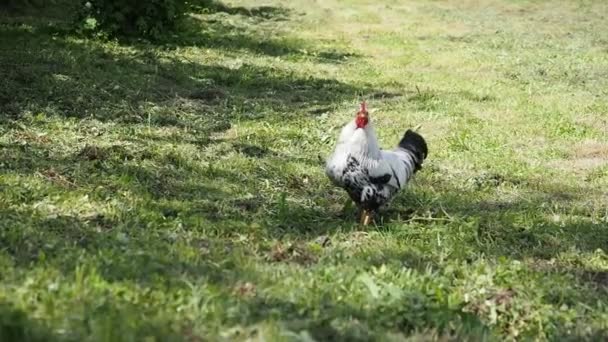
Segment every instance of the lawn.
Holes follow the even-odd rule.
[[[181,33],[160,43],[85,38],[64,30],[68,10],[52,4],[53,11],[0,11],[0,341],[359,341],[608,340],[608,3],[604,1],[564,1],[264,0],[231,0],[188,18]],[[430,155],[408,190],[401,193],[371,226],[361,227],[345,192],[332,186],[324,173],[324,158],[331,152],[341,126],[353,118],[360,98],[367,99],[382,146],[393,147],[407,128],[416,128],[427,139]]]

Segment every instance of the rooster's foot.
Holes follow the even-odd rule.
[[[365,226],[370,224],[373,218],[373,214],[371,211],[363,209],[362,212],[360,222],[360,223]]]

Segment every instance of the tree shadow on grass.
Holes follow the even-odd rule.
[[[160,222],[153,227],[135,217],[123,219],[96,214],[86,217],[76,214],[54,214],[50,212],[0,208],[3,218],[2,223],[13,222],[11,226],[4,226],[0,236],[0,243],[3,253],[10,256],[14,263],[22,269],[39,266],[47,267],[58,270],[64,275],[69,276],[73,274],[79,265],[90,265],[105,279],[111,282],[128,280],[144,286],[169,285],[179,287],[185,286],[185,282],[203,280],[208,283],[227,285],[234,281],[234,274],[245,274],[231,256],[233,251],[231,243],[219,239],[191,240],[186,237],[176,236],[170,225]],[[185,249],[196,253],[196,257],[188,257],[182,253]]]
[[[299,39],[275,32],[269,37],[267,32],[277,28],[260,28],[258,24],[244,25],[238,21],[234,22],[228,21],[222,16],[218,17],[211,15],[200,15],[187,18],[184,22],[182,32],[178,35],[160,40],[155,43],[165,48],[173,49],[179,47],[204,47],[213,48],[230,53],[239,53],[278,57],[299,61],[310,61],[318,63],[339,64],[362,57],[357,53],[343,50],[338,48],[320,49],[310,42],[303,39]]]
[[[168,155],[158,160],[158,165],[171,166],[158,169],[147,169],[134,164],[122,164],[123,158],[109,159],[101,177],[115,177],[119,174],[129,174],[138,180],[131,191],[155,201],[157,210],[175,218],[200,217],[220,225],[230,222],[255,222],[261,227],[264,238],[279,239],[313,240],[322,235],[332,234],[337,231],[366,230],[357,225],[355,212],[341,209],[346,197],[343,191],[328,184],[307,184],[307,169],[290,173],[286,178],[284,170],[292,165],[322,168],[321,162],[290,157],[278,152],[236,142],[231,146],[248,158],[255,159],[260,167],[241,171],[220,168],[208,169],[200,165],[192,164],[178,155]],[[456,242],[468,246],[457,251],[456,257],[470,259],[480,254],[496,257],[552,259],[562,253],[574,250],[589,252],[607,248],[608,235],[603,223],[591,218],[592,213],[581,202],[588,194],[562,185],[538,184],[524,180],[506,180],[495,182],[502,177],[484,177],[492,181],[482,184],[472,183],[473,190],[456,189],[445,183],[433,188],[440,191],[428,191],[422,183],[412,192],[405,190],[379,218],[384,220],[378,229],[403,229],[403,225],[412,224],[419,230],[425,225],[437,220],[445,224],[446,229],[466,229],[465,240]],[[525,197],[499,202],[468,197],[477,193],[478,185],[491,189],[508,183],[527,189]],[[578,211],[576,221],[554,220],[553,209],[573,206],[570,212]],[[271,181],[280,193],[264,193],[260,191],[264,179]],[[252,196],[236,195],[230,192],[234,185]],[[200,180],[197,184],[181,181],[198,174]],[[27,164],[23,171],[36,169],[35,165]],[[99,173],[92,163],[88,173]],[[221,186],[215,186],[210,180],[220,182]],[[77,163],[77,159],[70,159],[69,164]],[[446,237],[455,237],[448,231]]]
[[[84,299],[90,303],[76,302],[73,308],[72,314],[80,309],[82,305],[95,305],[95,312],[99,315],[88,317],[80,317],[79,320],[81,324],[77,326],[72,322],[71,329],[52,330],[41,321],[31,318],[26,311],[17,308],[11,304],[9,299],[0,303],[0,341],[15,342],[64,342],[80,340],[84,336],[93,336],[99,339],[99,332],[103,332],[103,337],[113,341],[125,340],[140,340],[153,339],[165,341],[183,341],[184,337],[166,328],[173,323],[165,319],[161,319],[146,317],[144,305],[122,302],[115,298],[108,300],[107,293],[100,296],[106,298],[99,300],[94,304],[90,298]],[[139,316],[137,320],[133,320],[133,316]]]
[[[17,118],[25,112],[37,113],[41,111],[49,114],[80,118],[89,117],[104,121],[110,120],[128,124],[143,123],[166,126],[203,128],[210,125],[228,121],[236,114],[258,119],[263,111],[283,112],[288,115],[310,106],[326,106],[371,90],[352,86],[330,79],[305,78],[291,71],[275,68],[265,68],[245,63],[231,68],[218,65],[204,65],[197,62],[164,57],[158,49],[134,50],[118,47],[111,52],[93,42],[81,41],[43,34],[21,27],[1,26],[0,39],[3,49],[0,55],[0,66],[5,71],[0,88],[0,110],[4,116]]]
[[[285,235],[298,236],[305,234],[310,237],[326,232],[328,222],[338,230],[340,219],[320,206],[312,204],[289,204],[262,194],[246,198],[231,191],[237,186],[256,194],[257,181],[243,179],[242,175],[224,169],[210,170],[200,164],[190,164],[177,154],[143,156],[116,146],[103,148],[84,147],[67,155],[56,155],[42,146],[34,144],[18,145],[2,144],[0,148],[1,165],[0,175],[12,177],[1,184],[4,197],[0,203],[0,245],[16,264],[26,268],[39,262],[48,263],[70,275],[81,262],[96,264],[105,278],[114,280],[123,279],[144,283],[164,278],[169,282],[206,277],[209,282],[220,283],[228,276],[237,274],[238,265],[225,262],[234,262],[231,241],[239,234],[247,234],[251,231],[250,223],[257,223],[257,239],[275,239]],[[207,241],[199,242],[200,231],[206,231]],[[21,179],[27,179],[25,187],[17,186]],[[182,251],[190,251],[195,257],[181,255]],[[299,192],[296,199],[302,199],[307,194]]]
[[[229,6],[217,1],[203,1],[201,5],[193,5],[193,13],[182,22],[180,33],[160,40],[156,43],[169,48],[189,46],[218,48],[222,50],[258,54],[277,57],[282,56],[288,58],[310,60],[317,62],[338,64],[361,56],[356,53],[333,48],[326,50],[317,48],[315,44],[308,41],[288,36],[282,32],[282,22],[291,20],[294,13],[289,8],[273,6],[261,6],[253,7]]]
[[[309,336],[319,341],[368,341],[378,337],[377,333],[397,332],[409,335],[417,331],[421,332],[428,328],[427,322],[435,322],[435,332],[443,336],[450,336],[454,339],[481,339],[490,335],[490,330],[475,315],[437,303],[426,302],[422,293],[411,293],[404,294],[403,300],[394,302],[380,301],[371,307],[361,308],[356,308],[344,303],[337,303],[326,301],[313,301],[305,305],[286,301],[271,297],[257,297],[243,301],[242,316],[233,324],[244,324],[251,325],[271,319],[279,321],[289,330],[301,336]]]
[[[191,5],[193,11],[212,13],[217,12],[221,12],[233,15],[241,15],[251,17],[257,17],[268,20],[285,20],[292,12],[290,9],[282,7],[272,6],[259,6],[255,7],[233,6],[227,5],[220,1],[212,0],[196,0]]]
[[[47,341],[51,342],[60,340],[57,336],[38,322],[31,320],[24,311],[18,309],[7,303],[0,302],[0,341],[16,341],[39,342]]]
[[[181,173],[194,174],[205,171],[194,165],[182,170],[168,170],[169,174],[132,165],[120,165],[122,158],[102,160],[109,164],[103,177],[88,180],[87,186],[94,188],[104,184],[103,179],[117,176],[125,172],[140,174],[141,182],[131,182],[119,188],[108,188],[107,195],[120,191],[135,192],[138,198],[148,198],[134,213],[120,213],[114,216],[73,214],[54,216],[42,205],[37,211],[3,208],[0,222],[18,223],[10,229],[3,229],[0,244],[16,264],[25,269],[36,265],[48,265],[70,276],[81,263],[92,264],[106,281],[130,281],[153,287],[162,283],[181,288],[187,282],[200,281],[230,289],[243,280],[257,277],[244,260],[262,260],[261,250],[251,250],[259,241],[252,244],[238,244],[232,234],[260,234],[261,239],[291,239],[309,241],[322,234],[331,234],[337,229],[349,229],[349,224],[333,209],[326,207],[332,198],[308,202],[302,201],[319,193],[320,189],[293,188],[285,198],[260,195],[249,198],[236,198],[228,192],[210,187],[200,190],[175,187]],[[571,226],[551,223],[542,215],[535,219],[539,226],[526,233],[532,236],[525,238],[516,231],[517,225],[508,216],[521,217],[532,208],[552,198],[567,202],[572,200],[575,192],[570,189],[538,188],[539,192],[527,202],[487,203],[480,201],[463,202],[463,195],[443,184],[439,204],[436,193],[425,193],[422,188],[398,201],[414,201],[413,210],[420,213],[441,205],[454,221],[445,225],[444,229],[461,229],[468,217],[479,218],[464,235],[466,241],[457,241],[456,246],[465,252],[446,256],[462,261],[481,252],[495,260],[504,255],[514,258],[550,258],[571,248],[589,251],[605,243],[605,234],[599,225],[583,223]],[[254,324],[274,317],[294,331],[306,330],[317,339],[352,340],[366,336],[364,331],[384,331],[389,328],[408,334],[430,326],[448,334],[456,333],[449,330],[450,324],[471,325],[461,336],[480,336],[486,328],[475,314],[469,314],[460,309],[443,307],[432,299],[420,294],[427,304],[400,302],[359,309],[335,301],[313,302],[305,305],[292,303],[285,299],[264,297],[243,304],[234,324]],[[368,267],[398,263],[421,272],[429,270],[441,271],[441,261],[416,253],[391,254],[383,252],[375,258],[356,255],[350,262],[357,263],[357,267]],[[83,159],[76,154],[65,160],[35,159],[26,164],[16,160],[10,170],[11,174],[27,174],[35,170],[48,167],[61,168],[70,176],[72,167],[97,169],[100,160]],[[253,185],[239,174],[228,170],[220,169],[212,172],[226,185],[234,184],[253,189]],[[221,233],[208,231],[207,238],[192,237],[192,233],[208,228],[211,222]],[[558,244],[550,247],[533,241],[549,241],[558,230]],[[266,178],[281,171],[280,166],[265,169]],[[314,267],[316,259],[302,260],[302,267]],[[8,155],[32,152],[15,148]],[[336,327],[339,323],[356,325],[351,329]],[[171,157],[175,164],[184,164],[178,157]],[[259,230],[252,232],[251,222],[257,223]],[[22,203],[40,201],[44,198],[32,198]],[[445,236],[464,236],[449,231]],[[96,192],[93,199],[105,194]],[[164,183],[167,191],[159,191]],[[263,175],[251,175],[254,180]]]
[[[608,249],[608,233],[603,222],[596,217],[592,207],[586,203],[588,198],[597,198],[601,196],[601,190],[597,189],[594,193],[584,192],[578,188],[550,182],[540,183],[523,179],[513,179],[497,175],[489,177],[484,173],[473,181],[456,187],[449,181],[432,182],[427,184],[421,183],[412,191],[405,191],[380,215],[382,229],[395,229],[405,222],[418,227],[440,224],[447,228],[466,231],[466,241],[457,241],[458,245],[462,244],[467,247],[455,251],[454,257],[473,258],[479,255],[520,259],[531,258],[548,259],[555,258],[561,253],[577,250],[586,253]],[[501,200],[480,199],[480,193],[487,195],[502,186],[523,189],[518,197]],[[576,215],[574,220],[562,218],[558,213],[569,207],[567,215]],[[446,232],[446,237],[451,237],[450,233]]]

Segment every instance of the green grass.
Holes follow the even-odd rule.
[[[62,30],[64,12],[11,12],[0,17],[0,341],[211,341],[504,340],[605,340],[608,336],[608,34],[606,19],[608,7],[603,1],[395,1],[387,0],[269,1],[235,0],[191,17],[183,33],[156,45],[134,41],[106,41],[79,37]],[[409,190],[399,195],[374,226],[361,228],[344,192],[331,186],[324,174],[322,159],[331,151],[341,125],[353,117],[359,97],[367,97],[382,146],[393,146],[405,129],[417,126],[428,142],[431,155]]]

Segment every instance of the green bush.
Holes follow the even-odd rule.
[[[186,0],[90,0],[83,2],[79,23],[81,29],[88,32],[103,32],[111,36],[121,35],[126,36],[137,36],[155,39],[175,29],[180,18],[184,16],[188,7]]]

